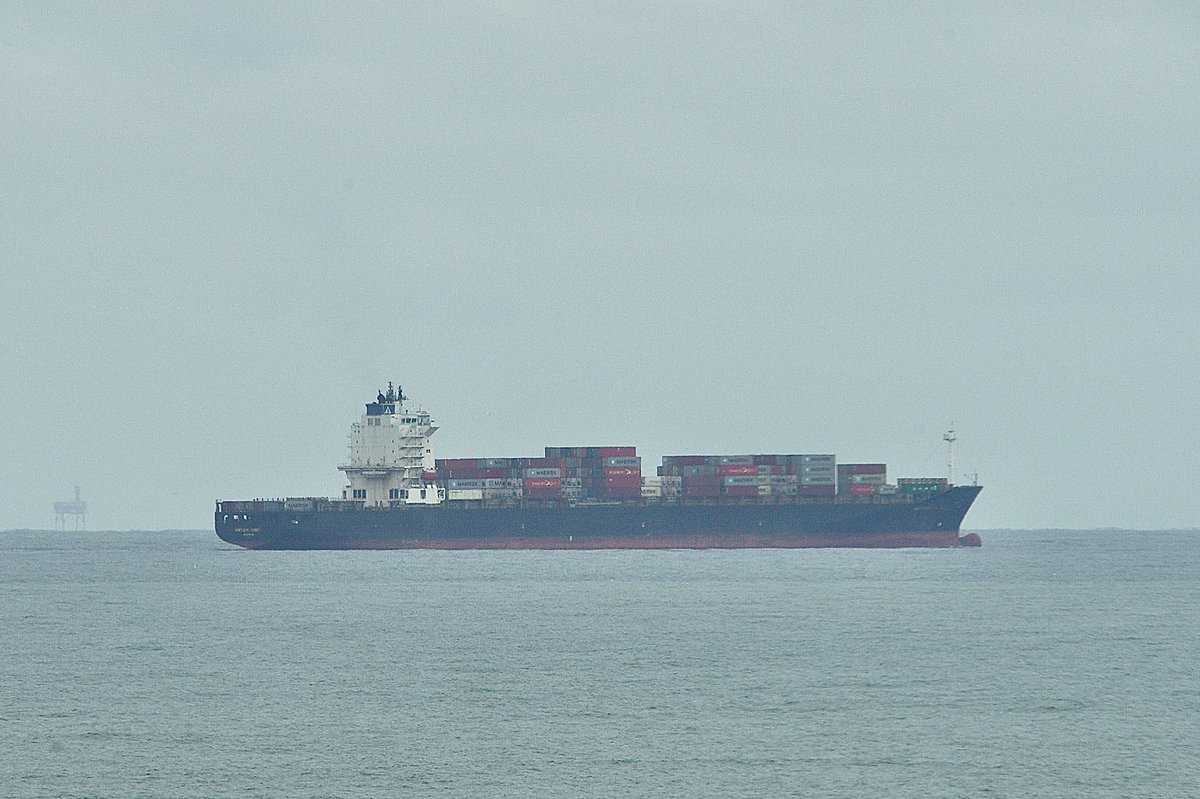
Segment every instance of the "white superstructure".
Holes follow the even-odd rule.
[[[435,462],[430,436],[438,429],[427,411],[406,409],[404,405],[406,399],[400,387],[393,388],[390,382],[386,393],[380,391],[376,402],[366,404],[366,413],[352,426],[349,438],[349,455],[347,463],[337,467],[346,474],[348,484],[343,492],[344,499],[365,501],[367,506],[389,506],[399,504],[434,505],[442,503],[443,493],[432,477],[422,477],[435,471]]]

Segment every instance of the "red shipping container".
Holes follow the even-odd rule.
[[[421,478],[422,482],[427,483],[433,483],[437,481],[438,477],[438,473],[435,471],[423,471]]]
[[[524,486],[526,491],[535,490],[548,490],[559,491],[561,488],[561,478],[529,478],[524,481]]]
[[[692,466],[705,465],[707,456],[701,455],[680,455],[678,456],[665,456],[663,459],[663,465],[684,466]]]
[[[603,458],[612,457],[636,457],[636,447],[632,446],[616,446],[614,447],[602,447],[598,448],[599,452],[599,457]]]
[[[441,471],[447,478],[458,479],[480,479],[484,477],[483,470],[471,468],[463,468],[447,467]]]
[[[736,485],[738,486],[723,486],[722,493],[727,496],[752,496],[757,497],[759,494],[758,486],[754,485],[746,486]]]
[[[609,488],[616,487],[620,487],[624,488],[633,487],[640,489],[642,483],[641,476],[635,477],[606,477],[604,481],[604,485]]]
[[[688,485],[684,487],[683,492],[685,496],[694,497],[712,497],[719,496],[721,487],[718,485],[702,485]]]
[[[837,471],[839,477],[845,476],[869,474],[875,474],[886,475],[887,468],[886,464],[838,464]]]
[[[872,484],[852,484],[850,487],[850,494],[858,496],[867,496],[876,494],[877,486]]]
[[[524,468],[561,468],[564,464],[564,459],[556,457],[541,457],[539,458],[530,458],[522,459],[524,463]]]
[[[459,468],[468,469],[475,469],[478,465],[478,459],[472,458],[467,459],[463,458],[457,459],[445,459],[436,461],[436,464],[439,469],[444,468],[455,469]]]
[[[636,477],[640,479],[641,473],[640,468],[628,467],[609,467],[605,469],[605,478],[624,477]]]
[[[759,474],[758,467],[753,465],[727,465],[720,467],[720,472],[721,476],[750,476]]]

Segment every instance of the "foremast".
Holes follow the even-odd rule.
[[[400,387],[389,384],[386,392],[380,391],[375,402],[367,403],[365,413],[350,427],[348,461],[337,468],[346,474],[348,484],[343,492],[343,499],[363,501],[367,507],[384,507],[402,504],[417,505],[438,505],[444,500],[444,491],[436,485],[434,456],[431,437],[438,428],[427,411],[405,408],[406,397]]]

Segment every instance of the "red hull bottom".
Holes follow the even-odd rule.
[[[945,548],[982,546],[978,534],[971,533],[961,537],[955,532],[913,532],[872,535],[814,536],[779,535],[775,536],[679,536],[584,538],[575,541],[572,537],[511,537],[422,540],[394,540],[382,539],[345,542],[340,548],[374,550],[419,549],[450,550],[532,550],[693,549],[802,548]]]

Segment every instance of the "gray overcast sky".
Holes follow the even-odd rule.
[[[994,5],[987,3],[535,3],[497,1],[429,4],[13,3],[0,9],[0,386],[0,528],[53,526],[52,502],[82,484],[94,528],[210,527],[213,498],[337,494],[348,426],[379,387],[396,379],[443,424],[435,439],[440,457],[538,454],[543,446],[633,442],[651,462],[668,453],[837,452],[841,460],[887,460],[894,476],[944,473],[943,430],[957,424],[961,467],[987,485],[966,527],[1196,526],[1200,439],[1197,427],[1200,191],[1200,19],[1192,3]]]

